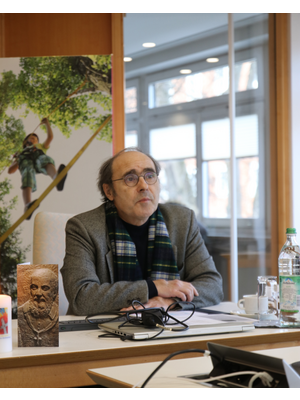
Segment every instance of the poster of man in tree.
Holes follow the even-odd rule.
[[[43,190],[54,180],[80,149],[82,145],[92,136],[112,112],[111,55],[85,55],[87,56],[39,57],[0,59],[0,238],[9,230],[17,218],[22,216],[40,196]],[[96,169],[93,165],[93,177],[88,168],[93,159],[95,164],[99,166],[98,153],[94,157],[87,148],[85,158],[70,169],[68,173],[40,205],[40,210],[50,206],[52,211],[77,213],[89,206],[88,200],[92,195],[95,204],[100,201],[91,192],[87,193],[83,186],[87,181],[96,186]],[[25,243],[23,237],[31,236],[34,217],[39,210],[37,207],[0,245],[0,293],[10,294],[16,300],[16,265],[26,261],[31,245],[30,240]],[[91,147],[98,146],[100,141],[105,155],[110,156],[112,136],[112,125],[111,120],[97,135]],[[31,230],[24,236],[23,232],[30,224]],[[55,193],[57,189],[61,194]]]

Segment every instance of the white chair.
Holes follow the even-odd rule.
[[[74,215],[70,214],[64,214],[48,212],[41,212],[36,215],[34,222],[33,247],[33,264],[58,264],[58,269],[62,268],[63,261],[65,254],[65,230],[66,222]],[[66,315],[68,307],[68,302],[64,291],[61,273],[59,271],[59,315]]]

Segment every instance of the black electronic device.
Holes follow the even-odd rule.
[[[189,376],[189,378],[200,380],[221,376],[234,373],[238,374],[247,371],[267,372],[273,379],[270,387],[283,388],[289,388],[284,368],[282,359],[263,355],[230,347],[208,342],[207,346],[212,356],[213,369],[207,376],[197,375]],[[251,378],[251,375],[243,374],[238,375],[222,379],[216,379],[213,383],[214,386],[223,387],[247,387]],[[255,382],[254,387],[265,387],[258,378]]]
[[[59,332],[77,331],[86,330],[95,330],[99,329],[98,325],[96,324],[92,324],[88,322],[84,319],[85,320],[77,320],[59,321]],[[112,319],[110,318],[102,318],[103,323],[108,321]]]
[[[142,321],[141,321],[144,326],[149,327],[155,327],[158,325],[164,325],[164,316],[161,309],[146,309],[141,315]]]

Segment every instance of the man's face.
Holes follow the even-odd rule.
[[[35,135],[31,134],[27,139],[27,142],[29,142],[33,144],[35,144],[39,143],[39,141],[37,137]]]
[[[55,297],[55,294],[53,293],[53,289],[51,286],[51,280],[49,277],[45,276],[32,276],[31,281],[30,290],[33,302],[36,308],[43,310],[50,304],[52,303]]]
[[[125,222],[139,226],[145,223],[157,208],[159,199],[159,192],[160,190],[159,181],[152,185],[148,185],[145,181],[143,177],[140,177],[136,186],[130,187],[126,185],[123,179],[113,182],[113,189],[110,188],[108,184],[104,184],[103,188],[108,199],[114,202],[119,215]],[[155,172],[155,166],[151,159],[144,154],[136,151],[129,151],[122,154],[115,159],[112,166],[112,180],[118,179],[122,178],[131,173],[139,176],[151,171]]]

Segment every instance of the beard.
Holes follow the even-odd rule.
[[[45,303],[45,307],[43,308],[39,308],[37,307],[32,299],[30,299],[30,303],[29,306],[31,315],[36,318],[44,318],[48,316],[52,307],[53,301],[49,302],[50,303]]]

